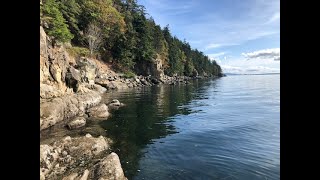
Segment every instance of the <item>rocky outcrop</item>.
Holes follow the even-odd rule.
[[[104,94],[107,90],[107,89],[97,84],[84,84],[85,87],[91,90],[96,91],[102,94],[103,92]]]
[[[115,153],[108,154],[110,145],[112,141],[101,136],[95,138],[88,134],[84,137],[72,138],[68,136],[58,141],[51,144],[46,144],[40,145],[40,179],[75,179],[79,180],[90,179],[125,179],[119,158]]]
[[[84,115],[86,111],[90,108],[99,104],[101,100],[101,97],[99,93],[88,89],[87,88],[86,93],[82,93],[74,94],[70,96],[66,96],[52,99],[53,100],[48,101],[40,102],[40,130],[42,130],[54,125],[55,124],[61,121],[66,120],[72,118],[76,116],[80,116]]]
[[[81,79],[81,81],[85,83],[94,84],[95,78],[96,78],[97,70],[96,63],[93,61],[87,58],[81,57],[77,62],[77,66],[80,71]]]

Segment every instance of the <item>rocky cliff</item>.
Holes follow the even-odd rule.
[[[40,29],[40,131],[47,129],[57,124],[65,124],[72,130],[84,126],[86,122],[86,117],[109,118],[108,105],[101,103],[101,93],[104,93],[114,85],[116,89],[127,85],[117,77],[115,73],[98,61],[93,59],[89,59],[84,57],[76,59],[68,54],[64,46],[52,46],[50,39],[46,34],[41,26]],[[53,143],[40,145],[40,179],[60,179],[69,180],[102,179],[117,179],[121,180],[126,179],[122,170],[119,158],[115,153],[110,152],[109,148],[112,142],[111,140],[101,136],[96,138],[88,134],[86,136],[72,138],[69,136],[63,138],[57,139]],[[101,85],[95,84],[97,80]]]

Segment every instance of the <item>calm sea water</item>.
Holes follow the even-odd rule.
[[[235,75],[213,80],[196,80],[187,85],[179,85],[173,86],[165,85],[140,89],[135,89],[119,92],[108,93],[105,98],[116,98],[127,105],[116,111],[112,112],[113,116],[100,124],[114,141],[113,149],[120,157],[122,165],[128,178],[137,180],[144,179],[159,179],[163,180],[172,179],[222,179],[226,180],[235,179],[247,180],[262,179],[280,179],[280,74],[276,75]]]

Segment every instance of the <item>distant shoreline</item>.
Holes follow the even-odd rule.
[[[251,74],[243,74],[229,73],[223,73],[227,76],[240,75],[280,75],[280,73],[265,73]]]

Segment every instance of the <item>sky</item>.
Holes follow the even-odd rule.
[[[243,73],[247,74],[268,73],[280,73],[280,0],[138,0],[138,3],[145,6],[147,12],[162,28],[169,24],[171,34],[176,36],[181,40],[185,40],[190,43],[192,48],[196,48],[201,51],[212,59],[216,60],[222,68],[224,73]]]

